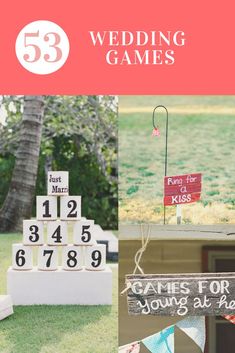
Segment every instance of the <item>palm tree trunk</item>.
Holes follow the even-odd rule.
[[[36,182],[39,156],[44,111],[44,105],[43,96],[25,96],[24,101],[24,107],[22,121],[20,131],[19,143],[12,177],[8,193],[1,210],[0,211],[0,231],[18,231],[22,229],[22,222],[24,218],[30,218],[31,214]]]

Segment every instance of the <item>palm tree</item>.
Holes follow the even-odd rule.
[[[30,218],[31,214],[33,199],[35,190],[41,139],[42,128],[44,113],[44,101],[43,96],[25,96],[24,99],[23,115],[19,135],[19,143],[17,151],[14,169],[8,193],[0,212],[0,231],[18,231],[22,229],[22,222],[24,218]]]

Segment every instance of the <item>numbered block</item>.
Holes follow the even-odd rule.
[[[94,221],[92,220],[80,220],[82,221],[77,221],[74,226],[73,233],[73,241],[75,245],[95,245],[96,243],[94,233],[95,228],[94,225]]]
[[[58,266],[58,252],[56,247],[47,246],[43,246],[38,248],[38,269],[40,270],[49,271],[53,271],[57,270]]]
[[[55,196],[37,196],[36,201],[36,206],[37,210],[36,211],[36,216],[37,220],[56,220],[57,218],[57,197]]]
[[[112,271],[107,265],[104,271],[88,271],[84,270],[78,271],[67,271],[60,268],[56,271],[38,271],[35,267],[30,271],[16,271],[9,267],[7,274],[7,293],[12,296],[13,305],[98,305],[112,305]]]
[[[33,267],[33,257],[32,248],[28,246],[24,246],[23,244],[13,244],[12,247],[12,268],[18,270],[31,270]]]
[[[83,265],[83,251],[82,247],[75,246],[71,245],[69,245],[63,248],[62,259],[62,268],[65,270],[81,270]]]
[[[30,246],[37,245],[43,245],[44,241],[44,226],[42,221],[32,220],[24,220],[23,223],[23,244],[26,245],[32,245]]]
[[[98,271],[104,270],[106,266],[106,245],[102,244],[97,244],[97,245],[89,247],[86,248],[85,261],[85,267],[87,270]]]
[[[69,191],[69,175],[67,171],[51,171],[49,172],[48,173],[48,183],[47,185],[48,195],[68,195]]]
[[[68,237],[67,222],[58,220],[56,221],[52,221],[47,223],[47,244],[50,245],[67,245],[68,243]]]
[[[80,220],[81,218],[81,196],[62,196],[60,199],[60,216],[61,220]]]

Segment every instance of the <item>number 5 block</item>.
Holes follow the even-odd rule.
[[[82,247],[74,246],[73,245],[69,245],[63,248],[62,261],[62,268],[65,270],[81,270],[83,265],[83,251]]]
[[[33,267],[33,259],[32,248],[28,246],[24,246],[23,244],[13,244],[12,247],[12,268],[18,270],[31,270]]]
[[[81,219],[81,196],[61,196],[60,201],[60,216],[61,220],[77,220]]]
[[[56,247],[46,246],[42,246],[38,248],[38,269],[41,270],[49,270],[47,271],[57,270],[58,266],[58,254],[57,249]]]
[[[52,221],[47,223],[47,244],[50,245],[65,245],[69,242],[68,241],[67,222],[58,220],[56,221]]]
[[[82,220],[75,223],[73,231],[73,240],[75,245],[94,245],[96,242],[94,236],[94,221],[92,220]]]
[[[57,197],[55,196],[37,196],[36,205],[37,210],[36,212],[36,216],[37,220],[56,220],[57,218]]]
[[[24,220],[23,223],[23,244],[26,245],[32,245],[30,246],[37,245],[43,245],[44,241],[43,230],[44,230],[44,226],[42,221],[30,220]]]
[[[100,270],[104,270],[106,266],[106,245],[102,244],[97,244],[97,245],[89,247],[86,248],[85,267],[87,270],[91,270],[95,271]]]

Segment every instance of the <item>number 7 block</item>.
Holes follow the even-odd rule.
[[[41,270],[50,271],[57,270],[58,266],[58,252],[56,247],[48,246],[42,246],[38,248],[38,269]]]

